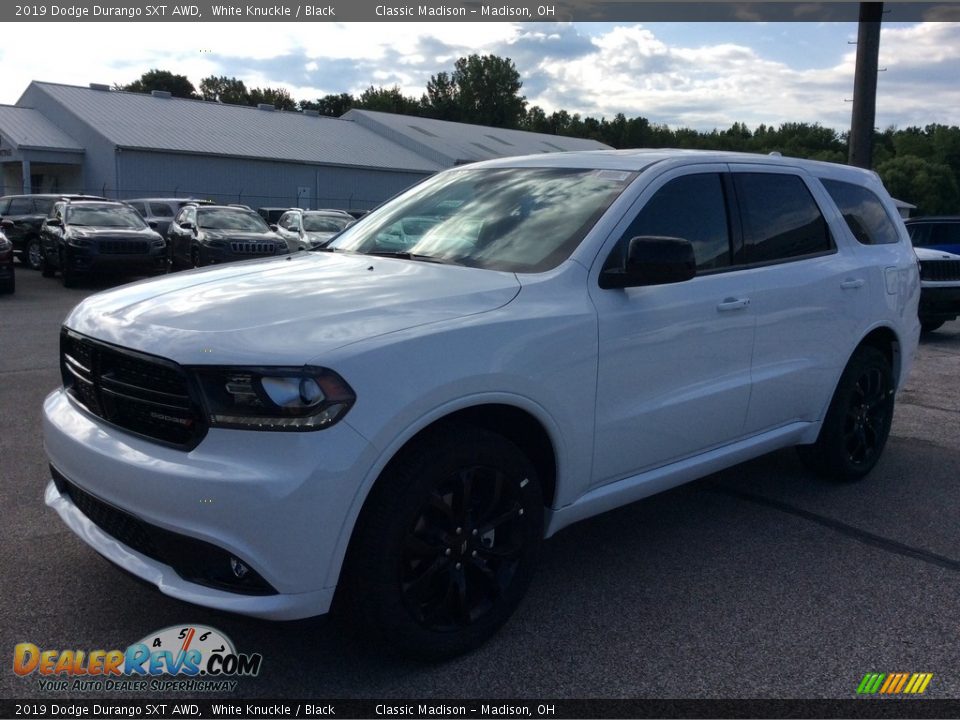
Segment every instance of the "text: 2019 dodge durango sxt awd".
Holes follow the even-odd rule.
[[[803,459],[823,474],[841,480],[859,479],[874,466],[887,440],[897,390],[909,371],[919,335],[917,261],[896,210],[875,174],[847,167],[775,157],[670,151],[622,151],[548,155],[491,161],[440,173],[385,205],[339,236],[330,250],[164,277],[91,296],[68,315],[61,333],[62,386],[45,401],[45,442],[53,474],[45,500],[79,536],[106,557],[172,596],[202,605],[266,618],[293,619],[327,612],[336,590],[376,634],[425,657],[446,657],[478,645],[507,619],[527,589],[542,540],[571,523],[778,448],[799,444]],[[404,242],[392,229],[414,217],[423,232]]]

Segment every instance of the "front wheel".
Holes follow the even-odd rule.
[[[893,416],[895,392],[892,369],[886,356],[875,347],[863,346],[854,353],[840,379],[816,442],[812,445],[797,447],[803,463],[826,478],[841,482],[855,481],[864,477],[877,463],[888,438]]]
[[[479,646],[507,621],[529,586],[542,542],[544,517],[543,498],[534,467],[520,449],[506,438],[481,428],[462,426],[431,432],[406,449],[386,469],[368,499],[356,526],[344,571],[345,590],[364,627],[395,650],[422,659],[436,660],[455,656]]]
[[[40,270],[42,266],[42,253],[39,238],[35,237],[27,241],[23,259],[26,265],[33,270]]]

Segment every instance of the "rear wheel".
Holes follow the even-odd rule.
[[[855,481],[864,477],[877,463],[888,438],[893,416],[895,391],[892,370],[886,356],[874,347],[863,346],[854,353],[840,379],[816,442],[812,445],[798,447],[799,455],[806,465],[828,479],[843,482]]]
[[[509,618],[529,586],[543,537],[543,498],[534,467],[516,445],[501,436],[469,425],[429,433],[407,449],[388,467],[370,495],[358,521],[344,571],[344,585],[352,609],[359,614],[364,627],[378,639],[404,654],[434,660],[455,656],[479,646]]]

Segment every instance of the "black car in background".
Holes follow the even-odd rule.
[[[98,196],[74,194],[32,194],[28,195],[9,195],[0,197],[0,226],[9,240],[13,243],[15,253],[19,258],[21,263],[35,270],[41,269],[40,241],[40,232],[43,221],[48,217],[55,202],[62,200],[106,200]]]
[[[288,250],[287,243],[270,229],[262,217],[255,212],[232,206],[201,206],[189,205],[182,208],[171,224],[167,237],[170,247],[173,268],[196,267],[254,258],[286,254]]]
[[[171,222],[181,208],[187,205],[211,205],[215,203],[210,200],[190,198],[136,198],[123,201],[135,209],[162,237],[166,237]]]
[[[41,263],[44,276],[49,277],[59,270],[64,286],[71,287],[79,275],[103,272],[114,274],[157,274],[165,272],[169,267],[165,240],[153,230],[133,208],[121,202],[99,201],[61,201],[55,203],[41,230]]]
[[[2,231],[0,231],[0,294],[6,294],[15,292],[15,277],[13,248],[12,244]]]

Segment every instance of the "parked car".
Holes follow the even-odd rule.
[[[12,294],[15,290],[15,277],[13,245],[0,229],[0,294]]]
[[[261,216],[268,225],[276,224],[284,213],[290,210],[296,210],[302,208],[286,207],[261,207],[257,209],[257,213]]]
[[[929,216],[909,219],[905,221],[912,242],[915,247],[924,247],[960,255],[960,216]]]
[[[54,202],[61,200],[106,200],[98,196],[74,194],[34,194],[30,195],[10,195],[0,198],[0,226],[14,246],[14,253],[18,256],[21,263],[32,269],[37,270],[41,269],[40,242],[40,230],[43,222],[49,214]]]
[[[318,249],[328,244],[332,238],[355,221],[351,215],[337,211],[306,211],[297,209],[288,211],[281,216],[277,224],[270,227],[286,241],[290,252]]]
[[[919,316],[923,332],[932,332],[938,329],[945,323],[956,319],[960,314],[960,256],[930,248],[916,247],[915,251],[919,260],[921,284],[921,295],[919,305]]]
[[[508,619],[529,586],[543,539],[572,523],[777,449],[800,445],[802,459],[823,476],[843,482],[863,479],[878,462],[889,434],[896,392],[907,378],[920,336],[918,263],[895,206],[875,174],[846,166],[769,156],[663,150],[545,154],[476,163],[441,172],[390,201],[321,251],[174,276],[96,295],[71,311],[61,330],[62,385],[44,401],[45,445],[53,475],[45,500],[81,539],[130,572],[185,601],[264,618],[292,619],[326,613],[336,592],[366,630],[404,652],[428,658],[448,657],[478,646]],[[425,226],[415,242],[398,250],[389,228]]]
[[[253,211],[231,206],[200,206],[188,205],[181,209],[171,224],[167,238],[170,244],[173,268],[196,267],[288,253],[286,242],[270,229],[262,218]]]
[[[122,202],[86,201],[56,201],[41,228],[41,269],[45,277],[51,277],[58,271],[65,287],[72,287],[79,276],[95,273],[106,273],[122,275],[165,273],[168,268],[166,241],[150,227],[133,208]]]
[[[188,198],[137,198],[124,201],[134,208],[162,237],[166,238],[171,222],[179,210],[186,205],[214,205],[213,201],[204,199]]]

